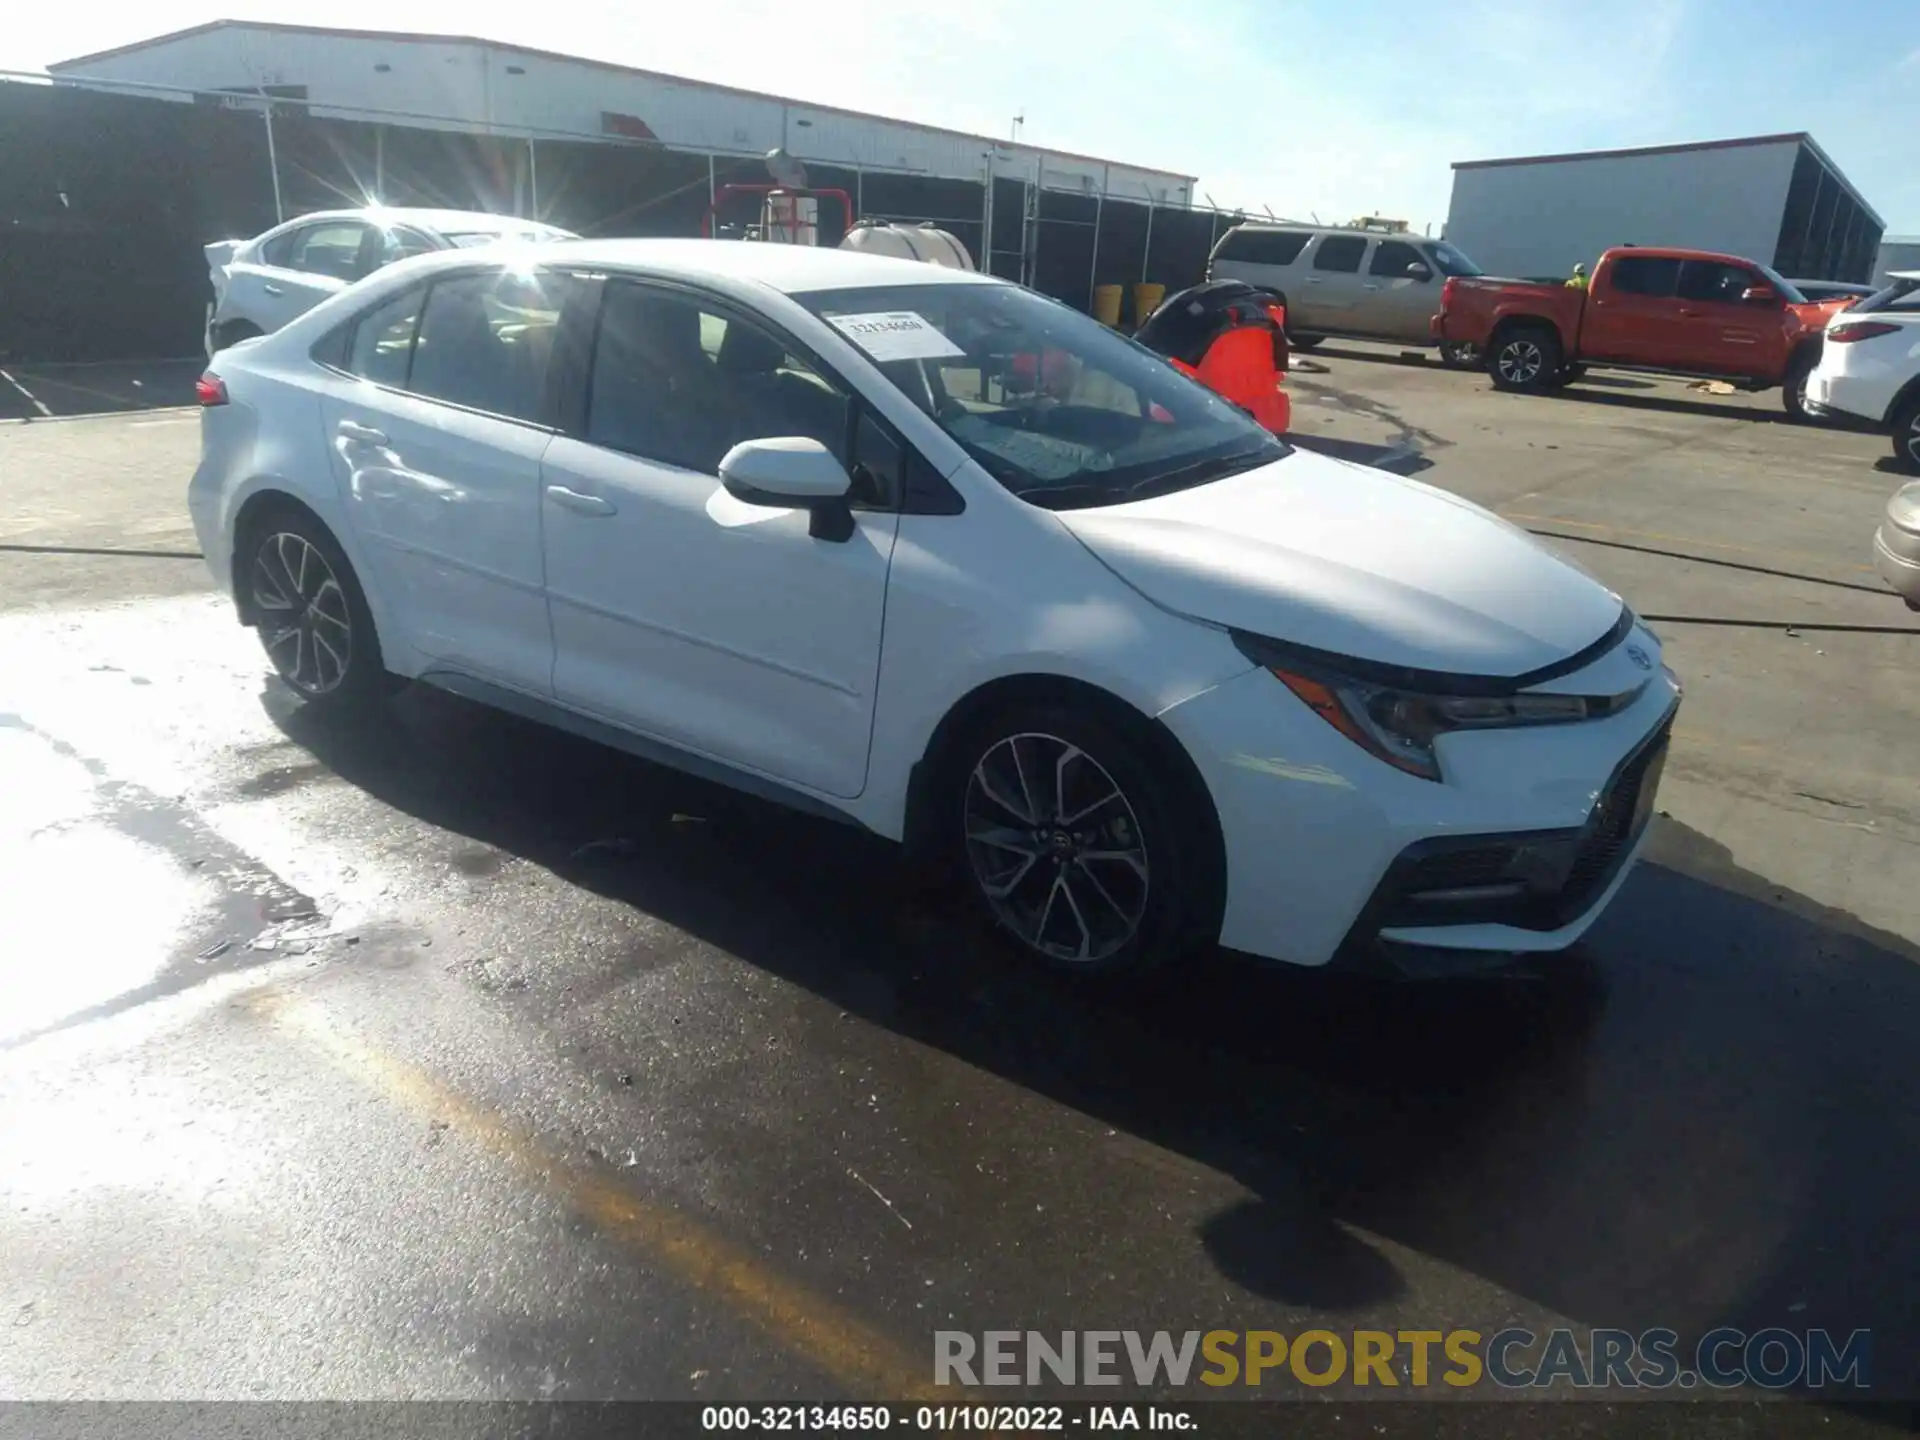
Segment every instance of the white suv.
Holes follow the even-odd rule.
[[[995,278],[851,252],[717,241],[623,241],[417,257],[386,270],[266,338],[224,353],[202,382],[203,456],[188,495],[206,557],[287,684],[317,707],[372,705],[395,676],[431,683],[945,856],[985,913],[1033,957],[1081,969],[1153,962],[1209,940],[1302,965],[1327,964],[1348,940],[1507,951],[1556,950],[1579,936],[1621,885],[1646,829],[1678,694],[1655,639],[1608,590],[1487,511],[1415,482],[1295,450],[1150,353],[1079,313]]]
[[[1815,413],[1840,412],[1885,429],[1892,435],[1894,457],[1905,469],[1920,474],[1920,271],[1893,272],[1890,285],[1835,315],[1826,329],[1820,361],[1808,379],[1805,398]]]

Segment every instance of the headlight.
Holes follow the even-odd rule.
[[[1408,773],[1436,782],[1443,779],[1433,744],[1437,736],[1452,731],[1574,722],[1612,713],[1630,703],[1645,685],[1618,697],[1525,693],[1491,696],[1435,695],[1400,689],[1322,671],[1313,673],[1269,664],[1266,668],[1331,726],[1380,759]]]

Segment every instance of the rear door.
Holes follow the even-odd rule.
[[[536,695],[550,694],[553,646],[546,608],[541,540],[540,460],[551,439],[546,392],[548,362],[567,277],[513,275],[491,268],[443,275],[403,293],[360,319],[341,360],[348,377],[329,387],[321,412],[349,515],[406,640],[439,668],[469,673]]]
[[[1363,278],[1361,302],[1354,313],[1354,328],[1364,333],[1394,340],[1427,342],[1430,337],[1429,321],[1438,307],[1439,281],[1432,266],[1413,244],[1391,239],[1376,241]]]
[[[1723,261],[1687,260],[1681,266],[1677,287],[1679,325],[1675,328],[1685,348],[1686,368],[1730,375],[1771,378],[1779,376],[1785,368],[1787,327],[1783,322],[1784,298],[1777,296],[1770,302],[1745,302],[1741,297],[1750,287],[1772,284],[1749,266]]]
[[[230,266],[227,294],[220,313],[223,319],[245,319],[270,334],[368,272],[375,233],[370,225],[354,220],[329,220],[298,227],[273,238],[264,245],[257,260]]]
[[[1592,360],[1612,360],[1627,364],[1684,368],[1688,343],[1677,292],[1681,260],[1668,256],[1627,254],[1613,257],[1602,266],[1586,298],[1579,342],[1580,358]]]
[[[1290,293],[1289,324],[1294,325],[1295,306],[1299,306],[1299,330],[1349,330],[1356,326],[1356,312],[1364,293],[1361,272],[1371,241],[1365,236],[1330,233],[1319,238],[1307,259],[1303,283]]]

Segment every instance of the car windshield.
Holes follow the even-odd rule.
[[[1890,284],[1857,302],[1851,309],[1865,313],[1898,309],[1903,310],[1920,309],[1920,278],[1894,278]]]
[[[1015,285],[971,282],[804,293],[793,297],[859,347],[900,390],[929,415],[1002,485],[1031,502],[1057,509],[1104,505],[1201,484],[1287,455],[1289,448],[1234,405],[1178,372],[1159,356],[1080,313]]]
[[[1484,271],[1458,249],[1444,242],[1432,242],[1426,247],[1435,264],[1442,274],[1451,277],[1470,277],[1484,275]]]
[[[1791,282],[1769,267],[1758,262],[1747,262],[1758,271],[1765,281],[1774,287],[1784,301],[1790,303],[1813,303]]]

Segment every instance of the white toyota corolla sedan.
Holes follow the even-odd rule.
[[[991,277],[839,251],[721,241],[612,241],[421,256],[392,266],[268,336],[232,347],[202,380],[203,455],[189,499],[208,561],[286,683],[315,707],[374,705],[395,678],[419,680],[900,840],[942,859],[1019,947],[1066,967],[1111,968],[1166,959],[1208,941],[1311,967],[1388,942],[1456,950],[1541,951],[1568,946],[1614,896],[1641,846],[1680,693],[1656,640],[1615,594],[1492,514],[1435,488],[1294,449],[1149,352],[1066,307]]]

